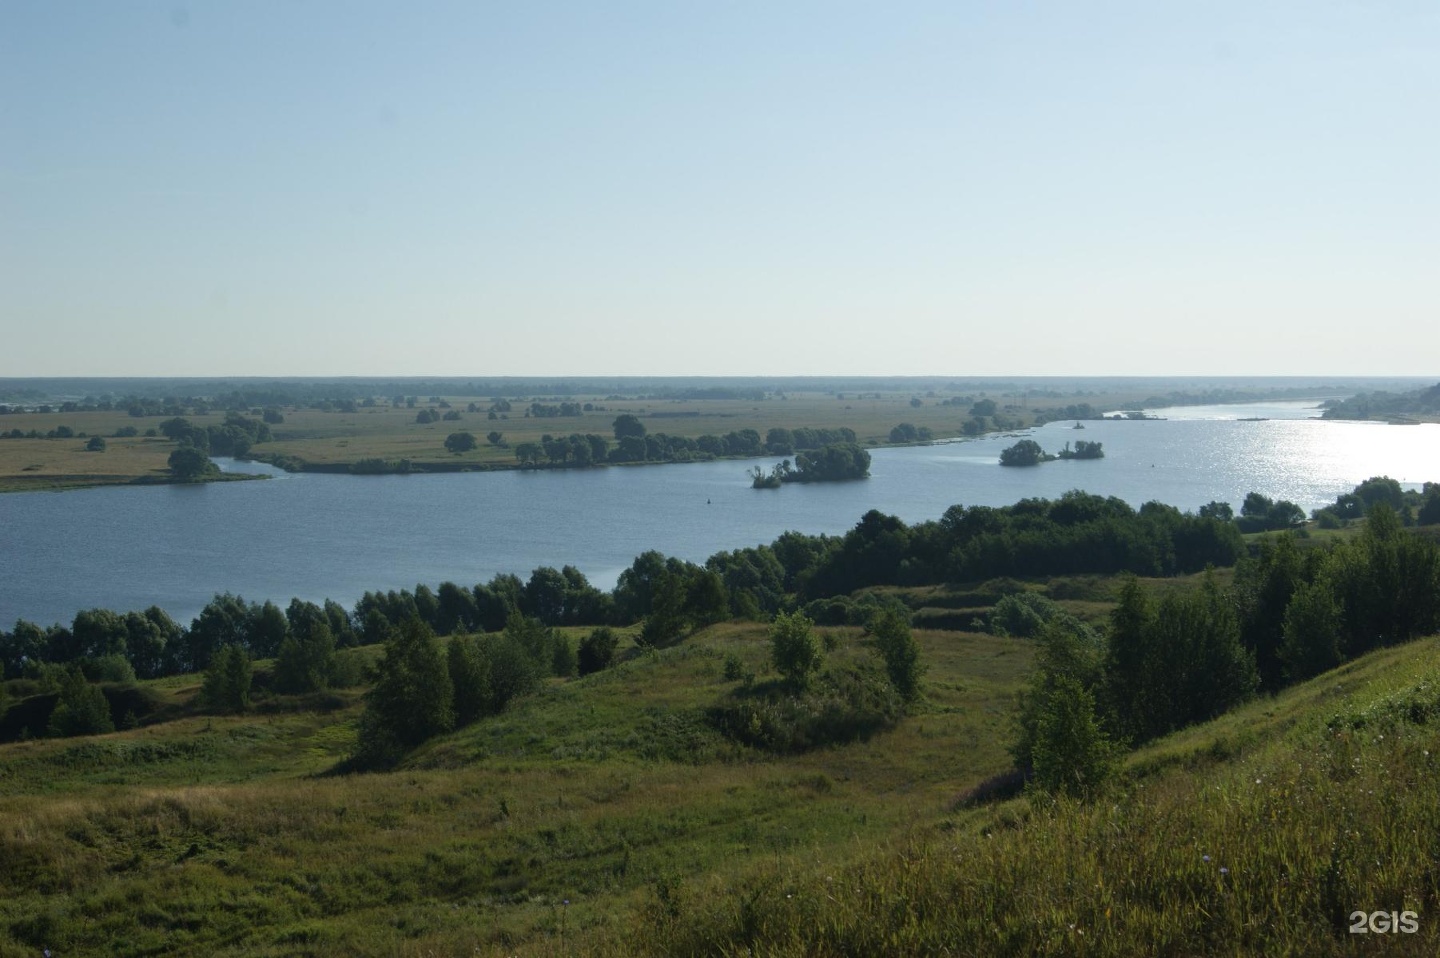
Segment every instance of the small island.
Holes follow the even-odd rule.
[[[827,445],[812,454],[801,453],[796,457],[794,466],[788,458],[775,465],[768,474],[758,465],[748,472],[754,489],[778,489],[783,483],[843,481],[868,478],[871,459],[870,453],[856,443],[839,443]]]
[[[1047,453],[1035,440],[1025,439],[1002,451],[1000,457],[1000,465],[1012,467],[1034,466],[1048,461],[1079,459],[1097,459],[1104,458],[1102,443],[1098,442],[1077,441],[1073,446],[1067,442],[1064,448],[1057,454]]]

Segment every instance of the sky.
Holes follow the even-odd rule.
[[[484,2],[0,0],[0,376],[573,375],[1439,375],[1440,367],[1440,6],[1426,0],[1181,2]]]

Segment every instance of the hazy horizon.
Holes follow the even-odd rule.
[[[150,377],[1007,376],[1435,377],[1436,262],[1440,257],[1440,129],[1422,120],[1440,99],[1440,9],[1415,2],[1221,3],[1196,8],[1138,3],[985,7],[921,1],[882,9],[860,4],[619,5],[150,2],[87,2],[0,5],[0,377]]]

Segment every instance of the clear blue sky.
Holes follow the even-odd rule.
[[[1356,2],[631,3],[91,2],[4,0],[0,4],[0,375],[1009,374],[1440,374],[1440,6],[1427,0]]]

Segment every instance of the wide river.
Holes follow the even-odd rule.
[[[1308,510],[1325,504],[1371,475],[1389,475],[1410,487],[1440,479],[1440,425],[1402,426],[1316,421],[1313,403],[1152,409],[1163,421],[1091,421],[1080,431],[1066,421],[1027,432],[1051,452],[1076,439],[1103,442],[1106,459],[1057,462],[1025,469],[1000,468],[997,457],[1014,436],[874,451],[869,480],[752,491],[745,473],[755,462],[724,462],[588,470],[361,477],[278,473],[266,481],[177,486],[119,487],[0,495],[0,627],[10,628],[16,619],[67,623],[80,608],[140,609],[156,603],[185,623],[218,591],[233,591],[249,600],[336,599],[349,607],[366,589],[395,589],[450,580],[468,586],[504,571],[526,576],[536,566],[573,564],[605,588],[647,548],[699,562],[719,550],[771,542],[780,532],[843,533],[871,508],[912,521],[936,519],[952,504],[1006,505],[1027,497],[1055,497],[1073,488],[1121,498],[1135,505],[1154,499],[1189,510],[1215,499],[1238,505],[1249,490],[1293,501]],[[275,472],[251,463],[222,463],[226,469]]]

